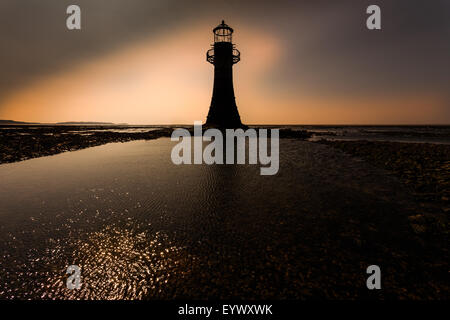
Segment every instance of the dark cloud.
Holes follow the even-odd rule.
[[[289,90],[300,88],[321,94],[346,94],[417,91],[447,92],[450,81],[450,2],[446,0],[424,1],[419,0],[379,1],[257,1],[229,0],[225,1],[147,0],[80,0],[76,1],[56,0],[3,0],[0,4],[0,98],[10,90],[52,73],[69,68],[75,64],[103,54],[143,37],[161,34],[180,28],[188,28],[192,22],[205,18],[217,21],[223,18],[240,23],[244,22],[264,31],[275,32],[288,48],[282,64],[272,71],[274,76],[264,85],[279,86]],[[368,31],[365,27],[365,7],[376,2],[382,9],[382,31]],[[82,31],[69,31],[65,28],[66,8],[70,4],[78,4],[82,9]]]
[[[374,1],[340,1],[333,5],[315,8],[303,19],[289,19],[290,23],[285,23],[283,33],[291,38],[287,43],[291,45],[285,65],[278,69],[272,84],[287,86],[291,83],[322,94],[373,94],[423,91],[447,92],[450,81],[450,10],[448,1],[376,1],[382,9],[382,31],[369,31],[365,26],[365,8]],[[289,33],[289,30],[301,30],[306,27],[306,32]]]

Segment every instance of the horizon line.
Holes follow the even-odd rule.
[[[15,120],[5,119],[0,119],[0,125],[2,125],[1,121],[2,122],[17,122],[10,124],[2,124],[5,125],[69,125],[73,124],[102,125],[129,126],[194,126],[190,123],[173,123],[141,124],[119,123],[104,121],[70,121],[48,122],[35,122]],[[269,124],[255,123],[246,123],[246,125],[251,126],[450,126],[450,123],[405,123],[401,124],[395,123],[335,123],[314,123],[310,124],[300,123],[293,123],[281,124],[273,123]],[[206,124],[202,122],[202,125]]]

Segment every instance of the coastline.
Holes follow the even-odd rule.
[[[293,139],[280,139],[281,171],[271,180],[259,175],[255,167],[233,166],[176,166],[164,161],[172,145],[168,139],[160,139],[151,143],[110,144],[106,146],[11,166],[1,166],[4,180],[2,193],[4,231],[0,251],[6,258],[0,265],[0,273],[9,277],[4,285],[3,297],[22,296],[31,292],[32,296],[59,299],[97,298],[138,298],[143,299],[255,297],[277,299],[321,297],[335,299],[375,298],[386,299],[439,299],[441,294],[448,291],[448,285],[442,281],[448,272],[447,232],[431,232],[437,226],[419,203],[409,187],[392,172],[377,167],[375,163],[330,145]],[[65,276],[60,270],[67,259],[85,266],[85,283],[98,284],[76,293],[64,291]],[[379,263],[383,271],[383,290],[368,294],[365,285],[366,266]],[[386,156],[393,152],[377,143],[360,142],[348,144],[369,155],[386,151]],[[102,271],[105,264],[124,279],[116,282],[106,282]],[[149,274],[136,273],[135,267],[123,268],[132,259],[149,268]],[[13,287],[18,280],[17,275],[34,273],[23,287]],[[409,153],[423,145],[409,146],[399,154],[400,159],[410,159]],[[159,243],[165,249],[164,256],[159,255]],[[165,266],[160,270],[150,269],[152,265]],[[227,204],[233,198],[232,210]],[[31,247],[28,240],[31,236],[34,241]],[[130,285],[137,291],[126,291]],[[103,260],[104,255],[115,259]],[[400,146],[392,143],[393,150]],[[47,279],[48,271],[54,276]],[[28,174],[30,167],[35,174]]]
[[[0,164],[16,162],[34,158],[58,154],[63,152],[80,150],[109,143],[120,142],[125,142],[137,140],[150,140],[162,137],[170,137],[171,132],[171,128],[160,128],[150,129],[146,132],[119,132],[110,130],[117,130],[118,126],[15,126],[11,128],[0,127]],[[126,130],[139,130],[140,127],[127,127]]]
[[[83,126],[59,125],[57,126],[22,126],[0,127],[0,165],[6,163],[11,163],[46,156],[58,154],[63,152],[80,150],[91,147],[103,145],[108,143],[125,142],[140,140],[150,140],[157,139],[161,137],[170,137],[176,126],[158,127],[126,126],[127,127],[113,126]],[[312,136],[303,130],[280,129],[280,138],[293,138],[303,140]],[[192,132],[192,127],[184,127]]]
[[[355,140],[327,140],[322,138],[312,142],[335,148],[353,157],[361,159],[378,168],[384,170],[398,178],[406,186],[424,209],[425,216],[416,216],[417,232],[425,232],[425,228],[419,225],[425,221],[434,220],[433,232],[440,230],[449,230],[447,216],[450,211],[450,145],[442,144],[407,142]],[[25,126],[0,127],[0,164],[10,163],[57,154],[69,151],[74,151],[110,143],[126,142],[140,140],[151,140],[163,137],[170,137],[174,127],[110,126],[97,125],[91,126],[82,125],[52,126],[30,126]],[[280,129],[280,139],[288,139],[305,140],[311,137],[311,131],[286,129]],[[192,131],[191,127],[185,128]]]

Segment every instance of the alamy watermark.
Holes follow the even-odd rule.
[[[366,25],[367,29],[372,30],[381,30],[381,10],[379,6],[377,5],[371,5],[367,7],[366,12],[366,13],[371,15],[366,19]]]
[[[67,7],[66,12],[69,16],[66,19],[66,26],[68,30],[81,30],[81,9],[79,5],[72,4]],[[370,14],[366,20],[366,25],[367,29],[372,30],[381,30],[381,8],[377,5],[369,5],[366,10],[366,14]]]
[[[208,129],[203,133],[201,121],[196,121],[194,124],[194,136],[186,129],[177,129],[172,132],[171,141],[179,141],[179,143],[173,147],[171,154],[172,162],[177,165],[184,164],[240,164],[246,164],[247,159],[249,164],[259,164],[267,166],[260,168],[260,175],[275,175],[279,169],[279,129],[270,129],[270,139],[268,136],[268,129],[248,129],[244,131],[243,129],[225,129],[225,139],[223,131],[216,129]],[[203,142],[211,142],[203,149]],[[248,157],[246,157],[246,146],[248,146]],[[270,155],[269,152],[269,140],[270,142]]]
[[[79,266],[75,265],[71,265],[66,269],[66,274],[70,274],[71,275],[67,278],[66,283],[67,288],[71,290],[76,289],[80,289],[81,287],[81,270]]]
[[[377,265],[369,265],[366,270],[367,274],[371,274],[370,275],[367,279],[366,284],[368,289],[370,290],[377,289],[381,289],[381,270],[379,266]]]
[[[70,15],[66,18],[66,26],[68,30],[80,30],[81,28],[81,8],[77,5],[69,5],[66,10],[66,13]]]

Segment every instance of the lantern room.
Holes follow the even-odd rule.
[[[226,24],[225,24],[224,20],[221,21],[223,22],[213,29],[214,37],[214,41],[215,43],[220,42],[227,42],[231,43],[232,41],[232,37],[233,29]]]

